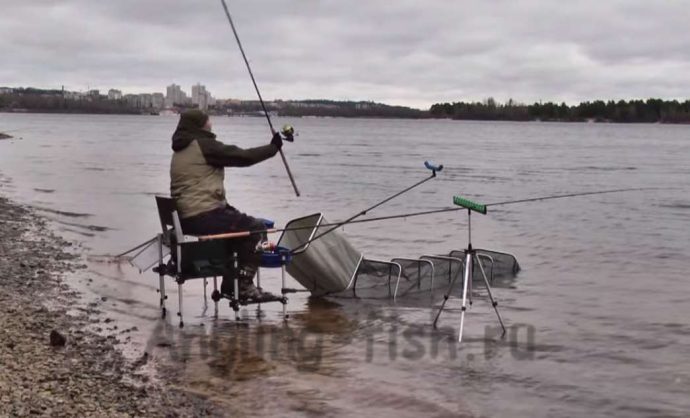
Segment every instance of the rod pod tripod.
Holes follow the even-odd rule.
[[[486,275],[484,267],[480,259],[480,255],[477,251],[473,249],[471,241],[471,214],[473,210],[482,214],[487,214],[487,209],[486,205],[476,203],[458,196],[455,196],[453,200],[456,205],[467,208],[468,222],[468,245],[465,254],[464,262],[463,283],[461,314],[458,342],[462,342],[465,315],[467,308],[467,301],[472,306],[472,284],[475,262],[479,269],[488,293],[488,296],[495,311],[502,329],[502,336],[505,335],[506,331],[502,318],[498,309],[498,302],[494,299],[489,282]],[[434,329],[436,329],[439,318],[451,294],[458,276],[456,275],[451,281],[442,303],[435,317],[433,324]]]

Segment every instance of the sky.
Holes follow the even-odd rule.
[[[300,99],[367,100],[425,108],[436,102],[475,101],[492,97],[501,102],[564,101],[571,104],[586,100],[643,98],[690,99],[690,0],[587,0],[569,1],[547,0],[226,0],[264,99]],[[191,85],[200,81],[218,98],[256,99],[255,92],[219,0],[0,0],[0,86],[54,88],[77,90],[119,88],[125,93],[162,92],[174,81],[190,94]]]

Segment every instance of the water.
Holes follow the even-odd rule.
[[[496,318],[483,296],[478,296],[467,316],[463,345],[453,346],[459,320],[459,301],[453,298],[441,319],[442,332],[430,332],[431,308],[412,305],[310,300],[301,294],[290,296],[291,319],[283,325],[280,305],[265,305],[263,320],[254,319],[254,308],[243,311],[244,321],[237,325],[225,303],[215,320],[212,306],[204,306],[201,282],[185,285],[186,328],[178,332],[175,318],[158,319],[155,273],[139,274],[128,266],[95,262],[92,256],[88,273],[71,279],[90,299],[109,298],[103,305],[118,324],[135,324],[141,329],[129,349],[136,353],[156,348],[156,358],[183,370],[187,389],[206,394],[238,415],[325,416],[583,416],[687,416],[690,410],[690,334],[687,273],[690,262],[690,130],[687,126],[320,119],[291,120],[299,132],[297,142],[284,148],[303,196],[295,198],[279,158],[245,169],[229,169],[226,180],[230,202],[242,210],[283,224],[289,219],[321,210],[330,219],[341,219],[427,176],[421,162],[430,158],[447,166],[437,179],[375,211],[375,216],[450,206],[454,193],[487,203],[571,192],[632,187],[653,187],[665,189],[592,196],[502,207],[473,219],[473,243],[479,247],[515,253],[523,269],[515,280],[494,289],[510,331],[504,340],[495,334]],[[159,228],[153,196],[168,191],[169,138],[177,119],[171,117],[31,115],[0,114],[0,128],[24,139],[0,142],[0,192],[44,210],[62,234],[79,241],[86,255],[118,253],[150,238]],[[412,257],[464,248],[467,237],[466,215],[457,213],[345,227],[345,233],[357,248],[373,258]],[[269,134],[262,118],[213,118],[219,138],[245,147],[268,142]],[[279,290],[277,271],[264,273],[265,288]],[[174,312],[177,298],[173,290],[168,304]]]

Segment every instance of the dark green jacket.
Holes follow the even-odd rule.
[[[277,147],[270,144],[253,148],[245,149],[232,145],[226,145],[216,139],[215,134],[201,129],[179,126],[173,136],[172,147],[174,151],[172,158],[170,172],[170,190],[171,196],[175,201],[180,218],[188,218],[226,205],[226,196],[224,188],[224,167],[241,167],[250,166],[274,156],[278,151]]]

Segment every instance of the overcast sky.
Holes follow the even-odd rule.
[[[438,101],[480,100],[491,96],[502,102],[510,98],[524,102],[543,100],[574,102],[598,98],[690,98],[690,0],[557,1],[459,0],[227,0],[264,98],[319,98],[378,101],[424,108]],[[253,99],[255,95],[219,0],[0,0],[0,86],[31,86],[75,90],[119,88],[126,93],[165,91],[165,86],[175,81],[189,93],[191,84],[202,82],[216,97]]]

